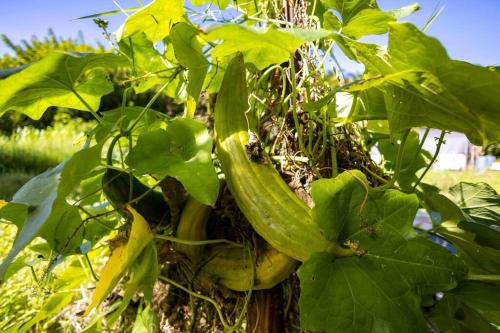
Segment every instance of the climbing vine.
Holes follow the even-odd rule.
[[[131,12],[118,31],[109,34],[104,17],[114,12],[93,15],[113,46],[109,53],[52,53],[25,68],[14,69],[0,83],[0,114],[13,110],[38,120],[50,106],[63,107],[89,112],[97,121],[96,127],[86,133],[83,148],[67,160],[28,181],[9,202],[1,202],[0,217],[19,228],[11,250],[0,266],[0,276],[4,281],[22,267],[23,250],[36,238],[42,238],[51,253],[39,263],[44,272],[39,285],[53,292],[38,315],[30,321],[13,324],[9,329],[24,332],[78,300],[78,287],[88,293],[81,321],[88,330],[107,331],[121,324],[124,330],[154,332],[171,326],[181,331],[316,332],[467,332],[490,332],[500,325],[500,271],[499,196],[487,183],[459,183],[447,193],[425,183],[425,175],[435,160],[447,131],[463,132],[475,144],[487,146],[500,140],[499,92],[500,74],[497,67],[483,67],[451,59],[440,42],[414,25],[398,21],[420,9],[417,3],[384,12],[374,0],[212,1],[154,0],[146,5],[121,11]],[[106,72],[124,68],[122,106],[112,110],[100,109],[100,99],[114,90]],[[420,138],[418,128],[442,130],[434,157],[422,148],[429,132]],[[337,59],[340,54],[365,66],[362,76],[344,74]],[[154,101],[165,95],[176,101],[178,111],[153,110]],[[413,224],[418,208],[427,211],[433,222],[425,228]],[[144,106],[130,105],[130,95],[155,92]],[[388,46],[364,42],[362,36],[387,34]],[[377,146],[383,157],[383,164],[374,163],[368,151]]]

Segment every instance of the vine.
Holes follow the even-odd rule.
[[[360,332],[370,331],[407,332],[461,331],[465,327],[488,333],[499,325],[498,300],[500,267],[499,196],[488,184],[458,183],[446,196],[423,181],[440,153],[447,131],[464,132],[473,143],[485,145],[500,141],[499,102],[493,98],[500,88],[498,68],[482,67],[450,59],[441,43],[423,33],[440,12],[436,12],[422,29],[398,21],[420,9],[416,4],[384,12],[373,0],[273,1],[193,0],[189,6],[182,0],[155,0],[137,7],[92,15],[113,47],[110,52],[89,54],[54,53],[0,80],[0,114],[13,109],[37,120],[51,106],[89,111],[98,121],[81,150],[57,166],[33,178],[18,191],[11,202],[0,204],[0,218],[10,221],[19,228],[11,250],[0,266],[0,280],[16,271],[16,258],[36,238],[42,238],[52,255],[45,274],[58,282],[49,285],[29,266],[35,282],[53,292],[39,313],[53,314],[49,304],[69,305],[82,289],[87,309],[78,324],[89,330],[103,328],[130,331],[138,326],[149,332],[172,329],[197,332],[215,331]],[[100,99],[113,90],[104,73],[123,70],[121,106],[110,111],[100,108]],[[344,73],[338,60],[340,53],[366,68],[360,77]],[[108,23],[99,17],[133,11],[115,34],[108,33]],[[422,149],[432,127],[441,130],[434,155]],[[429,212],[433,227],[426,231],[413,223],[419,208]],[[155,111],[155,102],[164,95],[171,98],[176,107]],[[366,43],[363,36],[388,35],[388,46]],[[9,328],[27,330],[47,318],[39,316],[28,322],[14,324]],[[374,163],[369,152],[374,146],[383,154],[383,164]],[[131,95],[152,94],[142,105],[132,105]],[[276,326],[268,323],[272,313],[278,313]],[[426,128],[422,139],[414,129]],[[60,292],[72,296],[60,302]],[[75,273],[75,267],[84,267],[84,273]],[[131,310],[137,318],[127,318]]]

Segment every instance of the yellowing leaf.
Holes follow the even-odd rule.
[[[0,208],[2,208],[4,206],[8,204],[8,202],[4,200],[0,200]]]
[[[146,220],[131,207],[127,204],[126,209],[132,214],[133,218],[131,230],[128,242],[115,248],[101,272],[99,281],[93,294],[91,302],[85,312],[85,316],[89,314],[91,310],[100,304],[114,288],[129,267],[137,258],[142,251],[153,239],[153,235]]]
[[[98,305],[111,291],[117,283],[123,274],[126,267],[124,267],[125,263],[125,256],[127,245],[122,245],[114,249],[106,264],[102,270],[100,274],[100,279],[92,296],[92,299],[90,304],[85,311],[85,315],[88,315],[92,309]]]
[[[153,235],[146,220],[134,209],[128,205],[126,207],[128,211],[132,213],[133,219],[131,231],[128,243],[127,244],[127,257],[126,257],[129,262],[134,260],[151,240],[153,240]]]

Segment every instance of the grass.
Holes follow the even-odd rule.
[[[41,299],[39,292],[35,291],[35,284],[32,276],[28,268],[24,268],[8,280],[0,284],[0,292],[2,296],[0,299],[0,331],[3,331],[14,323],[22,322],[36,315],[36,308],[39,308],[39,303]],[[16,229],[13,225],[9,225],[0,221],[0,258],[4,258],[11,246],[11,242],[15,235]],[[27,251],[23,251],[25,254]]]
[[[75,144],[77,140],[81,138],[84,131],[89,128],[89,125],[81,122],[62,124],[58,123],[53,127],[41,130],[30,127],[19,128],[12,136],[0,136],[0,171],[11,171],[9,170],[22,171],[29,173],[39,173],[58,163],[75,152],[80,145]]]
[[[428,174],[425,177],[423,181],[430,184],[439,187],[443,191],[448,191],[449,188],[461,181],[474,183],[481,182],[486,182],[491,186],[498,192],[500,192],[500,171],[482,171],[478,172],[473,170],[457,171],[452,171],[430,170]]]
[[[19,128],[12,136],[0,135],[0,199],[6,200],[10,200],[15,192],[27,181],[35,175],[40,173],[56,165],[66,158],[70,156],[81,147],[81,141],[84,131],[90,128],[93,124],[75,121],[66,123],[57,123],[52,127],[42,130],[29,127]]]

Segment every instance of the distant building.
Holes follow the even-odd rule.
[[[441,147],[440,152],[436,161],[433,166],[434,169],[443,170],[465,170],[469,165],[473,165],[478,154],[477,147],[471,144],[470,142],[464,134],[456,132],[452,132],[445,135],[445,142]],[[423,148],[433,154],[435,153],[437,146],[437,139],[440,135],[442,131],[435,129],[431,129],[423,146]],[[421,139],[426,129],[419,129]]]
[[[464,134],[456,132],[452,132],[445,135],[444,142],[441,147],[440,152],[432,168],[439,170],[463,170],[473,168],[477,170],[481,170],[489,168],[495,170],[500,168],[494,156],[483,156],[483,151],[481,147],[473,145]],[[431,129],[428,134],[422,149],[428,150],[433,155],[437,148],[437,139],[441,134],[441,130]],[[376,146],[369,152],[373,160],[377,163],[382,162],[382,157]],[[419,129],[420,138],[422,138],[426,129]]]

